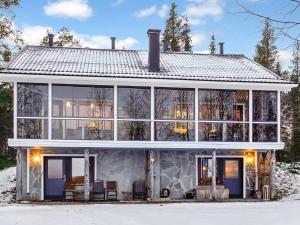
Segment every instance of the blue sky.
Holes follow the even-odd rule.
[[[147,49],[147,39],[146,32],[148,28],[153,28],[164,29],[165,20],[168,13],[168,8],[172,1],[170,0],[40,0],[36,1],[28,0],[21,0],[21,6],[15,9],[16,17],[16,24],[19,29],[23,31],[25,40],[27,44],[38,44],[47,29],[52,29],[55,31],[64,26],[70,29],[81,42],[83,46],[102,48],[106,48],[110,47],[109,36],[117,36],[117,48],[138,49]],[[193,50],[199,52],[206,52],[208,48],[211,33],[214,32],[217,41],[225,42],[225,53],[241,53],[253,58],[255,51],[255,45],[261,39],[262,20],[248,15],[232,13],[240,10],[235,0],[176,0],[179,14],[183,14],[188,16],[192,24],[191,28],[193,37]],[[263,12],[271,16],[275,16],[287,10],[293,6],[286,0],[238,0],[243,4],[252,9],[259,12]],[[281,61],[287,63],[291,54],[291,40],[280,35],[277,42],[280,51]],[[296,18],[300,20],[300,14]]]

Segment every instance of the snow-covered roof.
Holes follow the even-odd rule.
[[[3,73],[44,75],[75,76],[108,77],[139,78],[146,79],[166,79],[189,80],[222,81],[252,82],[273,83],[288,83],[288,82],[270,71],[242,55],[224,54],[226,55],[216,55],[192,53],[184,53],[162,52],[160,62],[161,68],[160,72],[149,72],[147,68],[148,60],[148,51],[136,50],[119,50],[101,49],[79,48],[27,46],[0,72]]]

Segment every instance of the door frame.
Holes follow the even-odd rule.
[[[84,154],[41,154],[41,164],[40,162],[41,168],[41,199],[39,200],[43,201],[45,196],[43,195],[45,194],[44,191],[44,157],[83,157],[86,155]],[[93,157],[94,157],[94,178],[96,181],[97,177],[97,154],[91,154],[88,156]]]
[[[217,155],[216,158],[242,158],[243,166],[243,180],[242,178],[243,186],[242,184],[243,190],[243,195],[242,193],[243,198],[246,198],[246,171],[245,156],[241,155]],[[195,181],[196,179],[196,185],[198,185],[198,159],[201,158],[212,158],[212,155],[195,155],[196,163],[196,176]]]

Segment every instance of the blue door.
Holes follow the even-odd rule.
[[[45,184],[45,199],[62,199],[63,197],[65,181],[66,177],[65,172],[65,158],[61,157],[46,157],[44,166],[45,166],[44,170]]]
[[[225,188],[229,188],[229,197],[232,198],[242,198],[243,196],[243,159],[239,158],[228,158],[224,159],[224,168],[223,173],[224,180],[223,178]]]

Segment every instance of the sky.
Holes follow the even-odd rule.
[[[164,29],[166,19],[169,12],[169,6],[175,0],[34,0],[21,0],[21,5],[13,9],[16,14],[16,25],[23,33],[23,37],[26,44],[39,44],[47,29],[51,29],[55,33],[62,27],[67,27],[80,41],[83,47],[100,48],[110,48],[110,37],[114,35],[117,39],[117,48],[124,49],[147,49],[148,43],[146,32],[148,28]],[[191,24],[193,51],[198,52],[207,53],[211,34],[215,34],[216,42],[225,42],[225,53],[243,54],[251,58],[255,55],[255,44],[261,39],[261,31],[263,27],[263,20],[243,13],[236,13],[242,10],[235,0],[176,0],[175,2],[178,6],[178,14],[187,16]],[[271,16],[276,16],[285,12],[293,7],[293,3],[288,0],[237,0],[242,4],[255,11],[261,13]],[[278,37],[277,42],[281,62],[287,67],[292,53],[291,40],[282,35]],[[300,14],[295,16],[298,21],[300,18]]]

